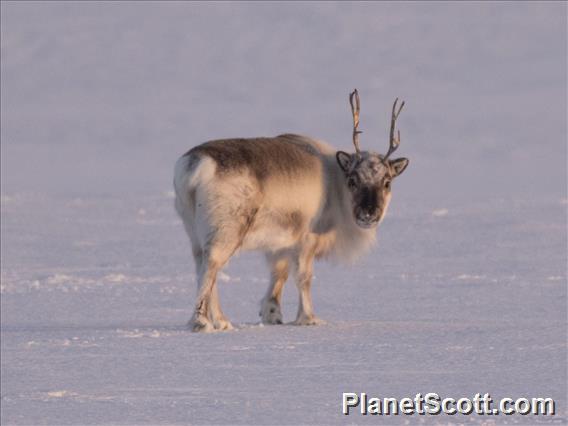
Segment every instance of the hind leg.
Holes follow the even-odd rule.
[[[221,309],[219,301],[218,287],[217,284],[214,284],[211,290],[210,300],[209,303],[208,318],[212,324],[215,330],[229,330],[233,329],[233,328],[230,322],[224,314]],[[201,266],[202,257],[200,249],[196,250],[194,248],[194,254],[196,265],[196,270],[198,270]]]
[[[198,292],[197,297],[197,302],[193,316],[188,323],[188,326],[194,331],[199,331],[208,332],[213,331],[214,327],[209,318],[208,311],[209,313],[209,295],[212,290],[216,277],[216,270],[213,270],[207,263],[203,252],[201,249],[194,246],[193,251],[196,266],[197,276],[197,288]]]
[[[265,296],[261,302],[261,306],[260,315],[264,324],[283,324],[283,318],[281,310],[281,298],[284,285],[288,277],[289,261],[287,257],[283,256],[278,256],[270,255],[267,256],[271,271],[270,285]]]
[[[207,237],[205,246],[202,250],[198,250],[199,254],[196,258],[200,260],[197,301],[194,314],[190,323],[191,330],[196,331],[228,330],[233,328],[230,322],[222,312],[219,301],[216,279],[217,274],[224,266],[241,245],[242,240],[248,229],[248,222],[234,221],[237,223],[229,224],[224,226],[210,227],[206,232]]]
[[[233,251],[230,247],[219,245],[214,245],[209,249],[204,250],[202,255],[198,281],[198,295],[193,316],[189,323],[190,328],[194,331],[199,332],[209,332],[215,329],[228,329],[232,328],[231,324],[226,318],[220,309],[216,284],[216,277],[218,272],[226,263],[229,259]]]
[[[195,262],[196,270],[198,274],[198,291],[196,307],[192,318],[188,324],[193,331],[198,331],[209,332],[214,330],[223,330],[232,328],[230,323],[221,311],[216,280],[217,273],[230,256],[219,256],[219,254],[228,253],[228,250],[211,249],[204,251],[198,246],[192,244],[192,249]],[[221,261],[215,261],[216,258]]]
[[[194,313],[189,324],[193,331],[207,331],[228,329],[233,328],[220,308],[218,292],[216,285],[217,274],[224,266],[241,245],[254,220],[257,210],[248,198],[235,197],[235,193],[242,187],[242,181],[233,184],[228,182],[210,187],[206,185],[200,186],[188,197],[192,200],[185,206],[181,206],[179,210],[190,238],[194,247],[194,254],[198,268],[198,293]]]

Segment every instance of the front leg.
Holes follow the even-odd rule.
[[[280,304],[277,299],[273,298],[264,298],[261,303],[261,308],[260,315],[262,319],[262,324],[270,324],[272,325],[283,324],[283,318],[281,310]]]
[[[221,309],[219,300],[218,289],[218,285],[215,285],[211,291],[209,311],[209,318],[211,321],[215,330],[233,330],[234,328],[231,323],[225,315]]]
[[[296,264],[296,282],[299,293],[299,304],[297,317],[293,324],[298,325],[320,325],[325,323],[325,322],[316,317],[313,311],[313,307],[311,295],[311,284],[313,272],[313,264],[314,254],[313,245],[309,245],[300,250]]]
[[[281,257],[269,256],[268,259],[271,269],[271,278],[269,287],[267,292],[261,303],[260,315],[264,324],[283,324],[283,319],[280,303],[282,294],[283,287],[288,277],[289,261],[287,257]]]
[[[309,281],[304,281],[298,285],[299,293],[299,305],[298,310],[297,317],[293,324],[296,325],[322,325],[327,323],[314,315],[313,310],[313,306],[312,304],[310,286],[311,288],[311,276]]]

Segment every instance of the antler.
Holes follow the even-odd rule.
[[[396,106],[399,98],[396,98],[393,105],[392,112],[391,120],[390,137],[390,144],[388,152],[384,158],[386,161],[390,155],[397,149],[400,143],[400,130],[397,131],[397,135],[396,139],[394,135],[395,129],[395,123],[405,103],[403,100],[397,112],[396,110]]]
[[[355,90],[349,95],[349,99],[351,107],[353,118],[353,143],[355,147],[357,155],[360,156],[359,134],[363,132],[358,130],[359,120],[360,106],[360,102],[359,95],[357,89],[353,89]],[[354,103],[354,99],[355,101],[355,106]]]

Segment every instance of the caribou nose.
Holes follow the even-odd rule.
[[[360,220],[369,221],[372,219],[373,215],[371,212],[365,209],[363,209],[359,208],[357,212],[357,216]]]

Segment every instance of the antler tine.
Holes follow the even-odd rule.
[[[349,99],[351,107],[353,118],[353,143],[355,147],[357,155],[360,156],[359,134],[363,132],[358,130],[359,121],[360,105],[360,100],[359,95],[357,89],[353,89],[355,90],[349,95]],[[355,105],[353,104],[355,99]]]
[[[390,136],[389,149],[384,159],[385,160],[397,149],[400,143],[400,130],[397,131],[397,136],[395,139],[395,124],[398,117],[401,111],[405,104],[404,100],[396,111],[396,106],[399,98],[396,98],[393,105],[392,112],[391,121]]]

